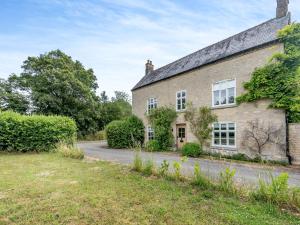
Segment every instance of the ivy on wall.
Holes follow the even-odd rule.
[[[258,68],[253,72],[251,80],[243,85],[247,92],[236,98],[239,104],[245,102],[252,102],[261,99],[271,99],[270,107],[274,108],[278,108],[286,110],[289,122],[300,122],[300,23],[293,23],[280,30],[278,34],[279,39],[284,45],[284,53],[275,53],[270,60],[265,66]]]

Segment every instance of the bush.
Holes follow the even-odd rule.
[[[147,142],[145,148],[147,151],[155,152],[156,151],[160,151],[160,146],[157,140],[151,140]]]
[[[113,121],[107,125],[105,130],[107,138],[108,146],[112,148],[124,148],[133,147],[137,144],[140,145],[143,143],[144,139],[144,127],[143,123],[140,119],[135,116],[132,116],[125,120]]]
[[[170,165],[168,161],[167,160],[163,160],[163,162],[162,162],[160,167],[158,171],[159,175],[163,177],[168,176],[169,170],[169,165]]]
[[[203,151],[200,145],[196,143],[186,143],[182,148],[182,155],[185,156],[196,157],[200,156],[203,152]]]
[[[84,154],[82,150],[76,147],[69,145],[63,144],[59,144],[56,149],[55,151],[64,157],[76,159],[82,159],[84,158]]]
[[[69,144],[73,144],[76,139],[76,130],[77,130],[75,122],[71,119],[67,117],[57,116],[48,116],[34,115],[30,116],[22,115],[9,111],[5,112],[0,112],[0,150],[9,151],[18,151],[22,152],[35,151],[49,151],[55,149],[56,145],[61,142]]]

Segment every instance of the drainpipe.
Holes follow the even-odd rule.
[[[288,112],[285,112],[286,126],[286,155],[288,159],[290,165],[292,161],[292,160],[289,149],[289,125],[288,116]]]

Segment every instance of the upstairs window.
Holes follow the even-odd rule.
[[[149,98],[147,104],[147,111],[149,114],[152,110],[157,108],[157,99],[155,98]]]
[[[233,105],[235,104],[236,92],[236,80],[224,80],[226,81],[221,81],[214,84],[213,85],[213,101],[212,99],[213,106],[220,106]]]
[[[214,146],[229,147],[235,147],[236,128],[236,127],[235,123],[225,123],[221,122],[219,123],[214,123],[213,126],[213,144]]]
[[[183,90],[176,93],[176,109],[177,111],[181,111],[186,109],[186,91]]]
[[[148,133],[148,141],[151,140],[155,139],[154,138],[154,131],[152,127],[150,126],[148,126],[147,135]]]

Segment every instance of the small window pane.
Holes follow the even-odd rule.
[[[222,106],[224,104],[226,104],[226,90],[227,89],[221,91],[221,102]]]
[[[220,137],[220,133],[218,132],[214,132],[214,138],[219,138]]]
[[[226,130],[227,124],[221,124],[221,130]]]
[[[221,139],[221,145],[225,145],[226,147],[227,143],[227,139]]]
[[[220,139],[214,139],[214,144],[216,145],[220,145]]]
[[[187,108],[185,107],[186,105],[186,101],[184,97],[182,100],[182,109],[183,109]]]
[[[214,91],[214,105],[219,105],[220,104],[219,97],[219,91]]]
[[[185,97],[186,95],[186,93],[184,92],[182,92],[182,97]]]
[[[219,123],[215,123],[214,126],[214,130],[219,130],[220,128],[220,124]]]
[[[234,103],[235,99],[235,88],[229,88],[228,91],[228,103],[230,104]]]
[[[221,138],[226,138],[227,137],[226,132],[221,132]]]
[[[231,130],[235,130],[235,124],[233,123],[229,123],[228,126],[229,128],[227,129]]]
[[[234,146],[235,144],[235,139],[229,139],[229,145]]]
[[[233,132],[229,132],[229,138],[235,138],[235,133]]]

